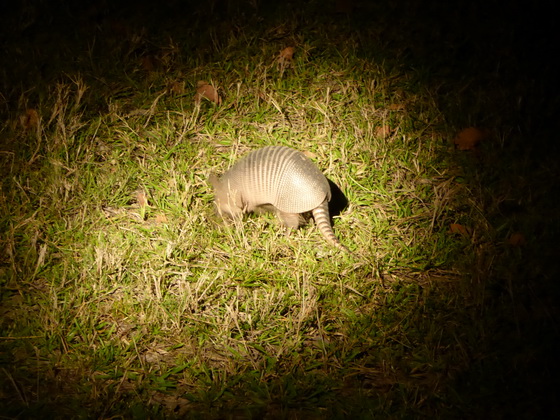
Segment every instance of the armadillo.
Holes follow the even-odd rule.
[[[219,213],[224,217],[241,218],[243,214],[253,212],[260,209],[273,209],[284,225],[290,228],[298,228],[304,221],[303,214],[311,212],[319,230],[327,241],[340,249],[348,251],[339,241],[331,228],[328,204],[331,198],[331,189],[328,181],[318,167],[301,152],[285,146],[268,146],[249,153],[235,164],[220,178],[212,173],[209,180],[215,190],[215,202]]]

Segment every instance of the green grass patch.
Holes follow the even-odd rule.
[[[547,185],[536,182],[557,176],[555,159],[537,154],[519,155],[524,132],[514,132],[515,111],[502,112],[502,105],[489,106],[478,71],[487,66],[476,37],[464,39],[455,31],[446,39],[457,48],[477,47],[459,73],[454,60],[431,49],[436,34],[412,17],[416,11],[377,7],[356,1],[355,14],[346,14],[327,1],[326,14],[311,15],[324,7],[312,1],[292,10],[228,1],[228,20],[214,6],[186,9],[181,6],[91,9],[88,15],[61,4],[49,15],[56,24],[47,40],[45,21],[12,21],[7,29],[22,36],[7,38],[3,54],[14,59],[4,74],[0,134],[1,189],[0,206],[0,403],[7,418],[33,417],[230,418],[453,418],[523,416],[533,412],[528,400],[546,406],[550,379],[540,362],[554,351],[553,339],[542,340],[545,331],[557,328],[552,269],[545,264],[554,254],[546,245],[558,232],[558,218],[551,209],[544,224],[539,209],[551,208]],[[307,152],[349,201],[334,221],[335,234],[354,252],[347,255],[328,245],[312,225],[286,233],[272,215],[254,215],[238,223],[224,223],[214,212],[208,174],[224,171],[244,154],[265,145],[286,145]],[[455,132],[472,124],[490,127],[490,139],[475,152],[459,152],[452,146]],[[223,102],[193,101],[199,79],[215,85]],[[483,77],[496,77],[487,97],[505,98],[509,79],[489,71]],[[295,60],[283,69],[276,57],[285,46],[295,46]],[[33,16],[42,6],[22,5],[19,10]],[[523,232],[523,244],[508,242],[514,232]]]

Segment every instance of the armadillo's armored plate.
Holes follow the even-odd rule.
[[[330,200],[331,194],[329,183],[323,174],[314,163],[299,151],[283,146],[268,146],[249,153],[224,174],[224,181],[236,186],[243,192],[246,199],[258,205],[271,204],[283,212],[290,213],[302,213],[310,211],[322,204],[325,199]]]

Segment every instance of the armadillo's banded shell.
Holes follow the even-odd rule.
[[[331,198],[331,191],[327,179],[314,163],[299,151],[283,146],[268,146],[249,153],[224,174],[222,181],[243,192],[244,198],[257,205],[271,204],[281,211],[288,213],[304,213],[312,210]]]

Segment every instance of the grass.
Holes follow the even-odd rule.
[[[494,72],[478,33],[450,32],[442,54],[434,45],[440,29],[474,14],[436,16],[423,9],[372,6],[358,1],[356,14],[317,13],[315,1],[284,9],[230,2],[228,11],[170,5],[102,8],[94,3],[86,14],[65,5],[26,4],[5,17],[4,55],[12,65],[3,71],[2,89],[0,239],[1,346],[0,401],[4,418],[60,417],[205,418],[339,418],[406,417],[477,418],[532,417],[544,413],[555,387],[554,336],[558,330],[553,242],[559,226],[551,194],[558,171],[554,156],[540,151],[546,132],[537,132],[528,140],[533,114],[501,106],[515,87],[518,98],[544,106],[523,83],[512,87],[510,67],[520,56],[518,50],[504,53],[504,73]],[[346,197],[349,205],[335,219],[335,233],[354,253],[347,256],[326,243],[312,225],[287,235],[272,215],[250,217],[240,224],[225,225],[214,213],[208,174],[225,170],[248,150],[281,143],[307,152]],[[489,139],[475,152],[456,151],[452,141],[458,130],[473,125],[490,129]],[[193,102],[199,79],[217,86],[223,103]],[[293,66],[281,70],[274,59],[285,46],[296,46]],[[508,242],[515,232],[522,232],[525,244]],[[502,37],[516,36],[515,27],[504,27]],[[451,233],[452,223],[466,227],[464,233]]]

